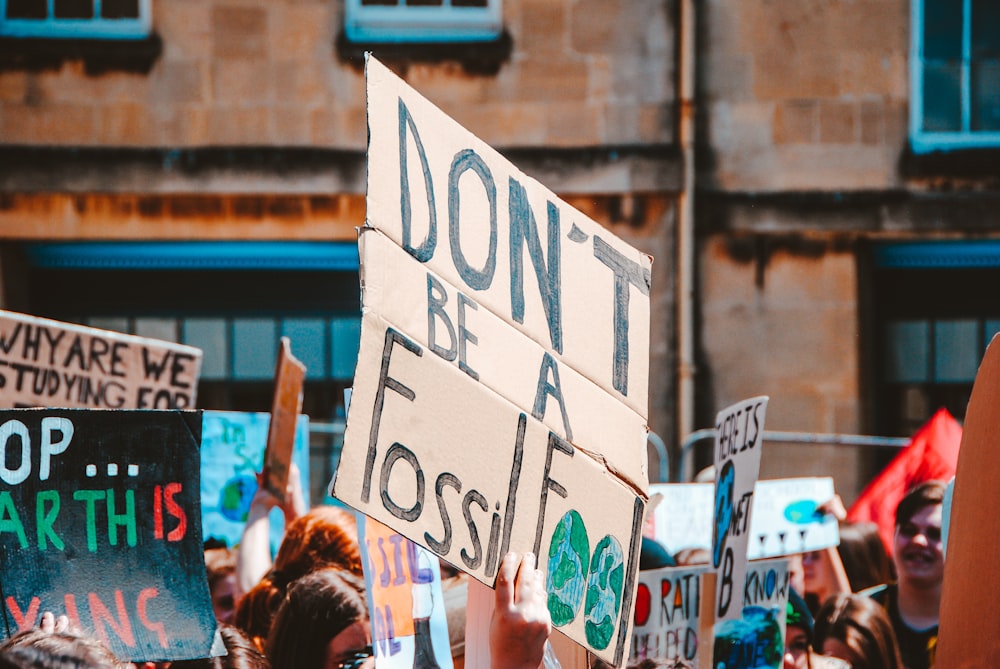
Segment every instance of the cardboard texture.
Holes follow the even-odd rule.
[[[499,560],[507,550],[536,553],[540,569],[547,571],[551,607],[562,612],[552,617],[559,628],[617,666],[627,652],[628,630],[645,500],[634,489],[540,423],[457,368],[396,331],[370,311],[363,314],[361,347],[343,453],[331,487],[331,494],[431,550],[487,585],[493,585]],[[586,590],[606,583],[589,608],[582,605]]]
[[[707,570],[706,566],[674,567],[639,571],[634,624],[629,664],[637,664],[643,660],[650,659],[661,661],[672,660],[684,660],[694,667],[697,662],[699,643],[699,612],[702,574]]]
[[[646,419],[570,367],[558,364],[545,348],[520,333],[504,320],[477,304],[475,300],[414,259],[378,230],[369,228],[361,231],[359,239],[365,308],[377,313],[393,327],[411,337],[421,345],[454,357],[458,365],[473,381],[478,381],[543,423],[562,438],[603,460],[601,453],[610,444],[644,444],[647,434]],[[630,450],[622,449],[606,465],[642,491],[648,486],[647,459],[645,448],[635,447]],[[558,393],[544,393],[545,384],[558,388]]]
[[[234,412],[204,411],[202,423],[201,456],[201,504],[203,535],[205,540],[212,539],[223,540],[230,548],[239,544],[253,497],[257,489],[257,472],[261,471],[264,463],[264,453],[271,415],[265,412]],[[300,413],[297,423],[292,458],[298,467],[303,487],[302,492],[307,509],[310,504],[309,475],[309,417]],[[284,515],[280,508],[275,507],[270,514],[271,536],[271,553],[275,556],[284,533]]]
[[[105,408],[122,409],[193,409],[196,405],[197,384],[201,369],[202,351],[194,347],[76,325],[0,310],[0,408],[31,407]]]
[[[1000,667],[1000,618],[997,614],[997,594],[1000,590],[1000,574],[994,564],[998,536],[1000,532],[1000,516],[995,510],[1000,504],[1000,458],[996,458],[996,436],[1000,432],[1000,341],[996,335],[989,345],[979,368],[967,409],[952,498],[939,618],[940,622],[935,662],[935,667],[971,669]]]
[[[202,544],[199,486],[200,412],[156,411],[107,411],[56,409],[16,409],[0,411],[0,585],[3,593],[4,637],[38,625],[43,611],[67,616],[85,632],[105,641],[119,658],[129,661],[164,661],[209,657],[216,625],[209,595]]]
[[[343,452],[329,492],[492,586],[500,558],[509,550],[534,552],[548,576],[549,608],[556,628],[616,667],[627,659],[646,485],[645,444],[647,411],[650,260],[528,178],[369,56],[367,63],[369,138],[367,229],[362,234],[362,337]]]
[[[561,200],[446,115],[370,56],[367,62],[368,120],[369,131],[367,219],[415,258],[545,348],[552,350],[555,357],[621,399],[643,418],[648,418],[649,290],[651,260]]]
[[[768,397],[760,396],[731,405],[717,414],[714,462],[716,472],[712,554],[712,565],[718,576],[714,598],[716,623],[740,619],[739,585],[745,582],[748,547],[751,536],[749,531],[755,485],[759,471],[765,415]]]
[[[270,493],[280,500],[285,499],[296,433],[297,420],[302,408],[303,400],[303,386],[306,370],[305,365],[292,356],[289,337],[281,337],[275,379],[275,388],[265,453],[264,472],[264,484]]]
[[[358,525],[361,544],[366,590],[372,626],[372,640],[377,666],[381,669],[451,669],[453,665],[438,556],[409,541],[387,526],[360,515]]]

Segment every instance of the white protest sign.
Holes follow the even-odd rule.
[[[753,560],[819,550],[839,544],[839,528],[834,516],[817,513],[817,508],[834,496],[833,479],[828,477],[807,477],[802,478],[763,480],[756,481],[750,529],[751,540],[748,546],[748,558]],[[653,512],[654,537],[673,553],[686,548],[702,548],[710,550],[712,545],[713,484],[690,483],[686,484],[651,484],[649,493],[662,495],[662,501]]]
[[[834,497],[834,483],[831,477],[812,477],[758,481],[755,489],[748,558],[752,560],[820,550],[839,544],[839,528],[837,520],[831,515],[818,512],[818,507]]]
[[[743,593],[735,595],[742,598],[743,608],[732,607],[736,610],[735,617],[715,623],[712,666],[730,669],[779,669],[783,666],[785,633],[789,584],[788,562],[780,559],[750,562],[747,568]]]
[[[140,409],[194,409],[198,384],[203,351],[194,347],[77,325],[0,310],[0,408],[41,407]]]
[[[639,571],[633,632],[629,663],[636,664],[646,659],[661,660],[684,660],[695,666],[699,646],[698,631],[698,617],[700,602],[701,575],[707,566],[673,567]]]
[[[712,527],[714,499],[714,485],[710,483],[659,483],[650,485],[650,495],[658,494],[663,497],[653,512],[654,538],[673,554],[681,550],[690,548],[711,550],[712,544]]]
[[[611,664],[621,665],[627,657],[645,497],[645,425],[648,372],[649,259],[556,198],[430,104],[373,58],[368,59],[369,157],[368,224],[361,236],[362,338],[342,456],[329,492],[492,586],[500,559],[507,551],[534,552],[548,575],[549,607],[555,627]]]
[[[768,398],[762,395],[735,404],[717,413],[714,461],[716,471],[712,555],[712,565],[717,575],[714,616],[716,623],[739,618],[739,607],[732,604],[739,602],[739,585],[745,581],[748,546],[751,535],[749,531],[755,484],[759,471],[765,415]]]

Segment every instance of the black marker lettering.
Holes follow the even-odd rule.
[[[524,187],[513,178],[509,179],[509,213],[510,225],[509,234],[511,313],[514,321],[524,324],[524,294],[523,245],[527,245],[528,255],[535,273],[543,308],[546,316],[552,347],[561,354],[563,350],[561,320],[561,258],[559,209],[551,202],[547,202],[548,230],[547,264],[543,253],[537,225]]]
[[[437,237],[436,222],[436,209],[431,172],[423,145],[415,123],[403,101],[400,97],[398,103],[399,130],[400,199],[402,232],[402,246],[408,253],[420,262],[426,262],[434,255]],[[408,170],[408,151],[407,136],[408,132],[412,135],[423,174],[429,216],[427,238],[418,246],[412,246],[412,212]]]
[[[651,277],[648,269],[642,267],[637,263],[628,259],[595,234],[594,239],[594,256],[613,271],[615,292],[613,381],[613,387],[623,395],[627,395],[629,357],[628,341],[630,285],[635,287],[644,295],[649,295]]]
[[[548,439],[545,467],[543,477],[535,539],[533,549],[534,555],[539,555],[547,501],[549,490],[555,491],[561,497],[566,498],[568,494],[566,488],[550,477],[553,455],[554,450],[559,450],[573,458],[574,450],[572,446],[554,433],[550,432]]]
[[[452,527],[449,515],[444,500],[443,491],[446,486],[452,487],[460,494],[463,485],[456,476],[448,472],[444,472],[438,476],[435,486],[436,499],[442,521],[444,533],[444,538],[439,541],[432,537],[429,532],[424,532],[424,538],[429,547],[439,555],[447,555],[451,549],[452,537]]]
[[[362,487],[361,497],[363,502],[367,503],[370,497],[371,479],[373,473],[380,420],[387,388],[396,392],[412,402],[415,398],[414,391],[388,375],[388,370],[394,345],[398,343],[415,355],[422,356],[422,349],[414,342],[392,328],[388,328],[386,332],[379,381],[375,401],[369,439],[369,444]]]
[[[474,552],[471,557],[464,547],[460,553],[462,560],[469,569],[474,570],[478,568],[482,561],[482,550],[477,527],[471,514],[471,505],[474,503],[484,511],[488,510],[487,502],[484,496],[476,490],[470,490],[465,496],[463,502],[463,512],[470,535],[472,546]]]
[[[496,265],[496,254],[498,239],[496,188],[494,179],[486,163],[472,149],[465,149],[455,155],[449,173],[448,196],[449,224],[449,239],[453,264],[464,282],[473,290],[484,290],[490,287],[495,273]],[[476,269],[469,265],[461,246],[460,229],[460,199],[459,180],[466,171],[471,171],[476,174],[482,184],[489,203],[489,243],[487,255],[484,265],[481,269]],[[482,218],[478,216],[473,219],[478,222]]]
[[[424,475],[415,454],[410,450],[398,442],[394,442],[387,451],[380,473],[380,494],[384,508],[397,518],[411,522],[419,518],[422,510],[425,487]],[[401,507],[392,500],[388,492],[390,476],[394,465],[398,460],[404,460],[413,468],[416,486],[415,500],[412,506],[408,508]]]

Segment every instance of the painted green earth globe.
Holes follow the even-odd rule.
[[[589,565],[589,542],[583,520],[578,512],[571,510],[564,515],[554,529],[548,551],[547,581],[549,591],[548,606],[553,625],[557,627],[564,626],[574,620],[582,604],[586,588]]]

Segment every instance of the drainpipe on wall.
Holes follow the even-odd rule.
[[[695,0],[678,0],[678,33],[677,86],[679,98],[679,115],[677,129],[677,139],[683,158],[684,179],[677,205],[676,237],[677,269],[677,308],[676,317],[677,339],[677,448],[675,458],[680,455],[679,447],[694,430],[695,407],[694,310],[694,264],[695,258],[693,201],[695,182],[694,155],[695,75]],[[680,463],[675,471],[691,471],[690,463]]]

